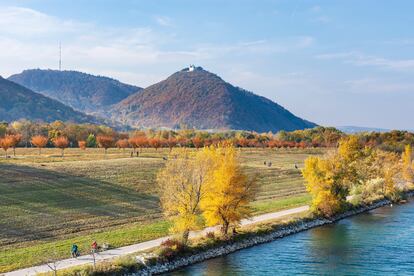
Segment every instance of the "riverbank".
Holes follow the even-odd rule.
[[[318,218],[305,218],[297,220],[282,226],[274,231],[262,233],[255,233],[252,235],[247,235],[244,237],[238,237],[239,239],[226,242],[223,244],[218,243],[216,246],[203,251],[169,261],[150,265],[136,272],[127,274],[131,276],[140,275],[154,275],[173,271],[183,267],[187,266],[207,260],[229,254],[242,249],[269,242],[297,233],[327,224],[331,224],[343,219],[353,216],[378,208],[391,204],[393,203],[389,199],[384,199],[366,206],[362,206],[338,215],[330,219]],[[406,193],[407,197],[412,197],[414,194],[413,192]]]
[[[303,209],[297,208],[296,212],[292,209],[281,211],[281,217],[275,216],[267,217],[271,220],[265,219],[260,219],[241,228],[240,232],[229,240],[222,239],[214,237],[209,237],[208,233],[215,229],[206,229],[198,234],[198,238],[193,235],[192,244],[186,251],[174,250],[173,255],[160,254],[162,247],[148,249],[145,253],[131,252],[130,255],[123,254],[123,257],[97,263],[96,270],[90,265],[76,266],[72,265],[68,268],[61,271],[65,275],[128,275],[132,276],[139,275],[154,275],[169,272],[210,259],[226,255],[242,249],[269,242],[300,232],[313,228],[334,223],[342,219],[366,212],[393,203],[389,200],[383,199],[368,205],[360,206],[329,219],[312,217]],[[171,237],[159,241],[159,246],[164,241],[171,239]],[[412,191],[405,195],[409,197],[414,195]],[[48,269],[39,272],[46,272],[52,270]],[[52,273],[44,273],[44,275],[52,275]],[[13,276],[13,272],[8,274]],[[34,275],[30,273],[26,275]]]
[[[100,265],[104,266],[111,263],[113,259],[127,257],[135,254],[136,256],[140,252],[152,250],[161,245],[164,241],[174,238],[171,236],[165,236],[158,239],[143,242],[113,249],[103,251],[96,255],[96,261],[100,267]],[[247,220],[242,220],[241,225],[246,226],[259,223],[266,221],[278,219],[282,217],[295,216],[296,214],[305,212],[309,209],[308,205],[294,208],[287,209],[276,212],[255,216]],[[61,260],[57,260],[53,265],[59,270],[71,270],[76,271],[91,268],[94,260],[89,253],[88,255],[83,255],[75,259],[73,258]],[[46,273],[51,271],[50,267],[44,263],[43,265],[26,268],[6,273],[7,276],[30,275],[35,275],[38,273]],[[217,227],[210,227],[201,231],[191,232],[189,237],[193,239],[204,236],[209,232],[217,230]],[[120,262],[116,261],[120,268],[126,265],[124,260]],[[127,259],[128,264],[132,263],[137,264],[136,260]]]

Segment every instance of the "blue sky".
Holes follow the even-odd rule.
[[[190,64],[195,64],[219,75],[226,81],[274,100],[299,116],[323,125],[352,125],[402,129],[414,129],[411,112],[414,101],[414,30],[413,1],[350,0],[346,1],[265,1],[220,1],[158,0],[146,1],[60,1],[56,0],[0,1],[0,75],[6,77],[27,68],[56,68],[58,63],[58,42],[62,41],[63,68],[114,77],[122,81],[144,87],[161,80]]]

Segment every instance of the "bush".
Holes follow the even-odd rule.
[[[206,238],[211,239],[215,239],[215,233],[213,232],[207,232],[206,234]]]
[[[158,255],[160,259],[169,261],[170,260],[174,259],[175,257],[180,256],[185,253],[188,249],[187,246],[180,241],[173,239],[169,239],[163,242],[162,242],[160,247],[157,252],[157,256]]]
[[[177,251],[183,251],[187,248],[185,244],[178,240],[174,239],[168,239],[161,243],[161,247],[167,247]]]

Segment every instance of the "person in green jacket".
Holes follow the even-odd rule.
[[[73,258],[77,258],[75,257],[79,256],[78,246],[75,244],[73,244],[71,248],[71,254]]]

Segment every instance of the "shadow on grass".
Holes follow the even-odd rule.
[[[37,168],[29,166],[9,164],[0,164],[0,246],[8,245],[24,241],[48,239],[72,233],[101,230],[103,228],[146,219],[150,217],[159,217],[160,213],[158,197],[115,184],[86,177],[80,177],[43,168]]]

